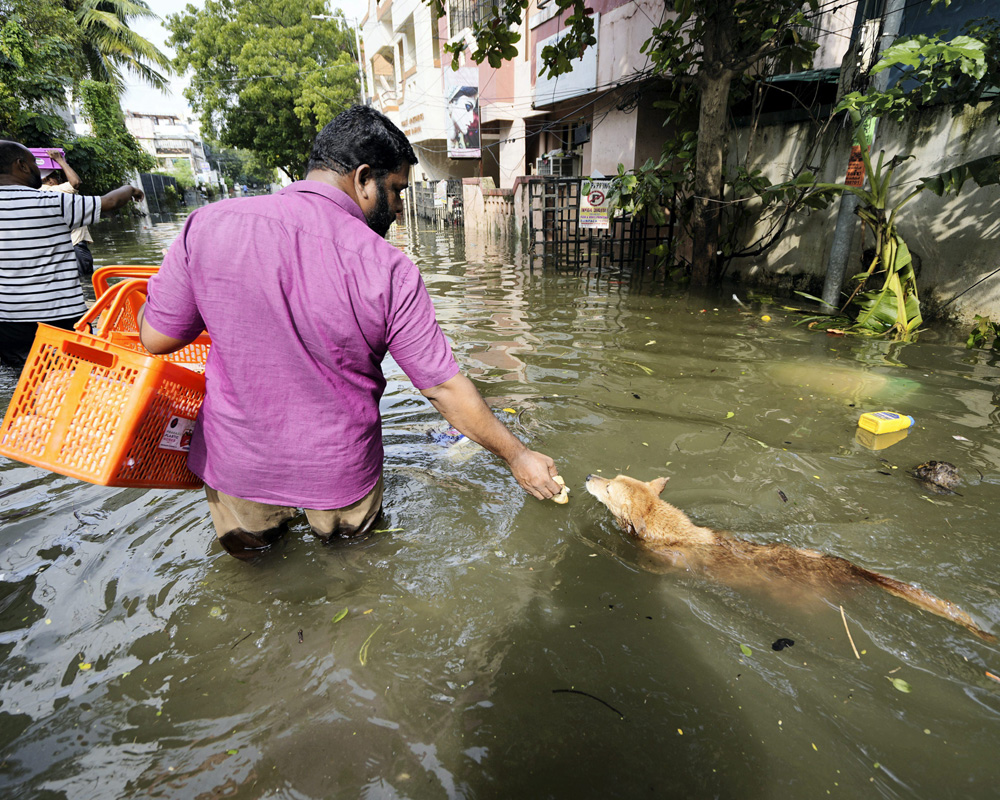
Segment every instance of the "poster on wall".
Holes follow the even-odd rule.
[[[446,121],[448,156],[452,158],[481,158],[478,67],[463,67],[456,71],[444,70],[444,89],[446,101]]]

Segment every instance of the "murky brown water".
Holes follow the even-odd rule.
[[[270,558],[252,567],[221,554],[200,492],[136,491],[92,486],[12,462],[0,462],[0,793],[3,797],[72,798],[807,797],[963,798],[995,796],[1000,775],[1000,681],[1000,649],[877,590],[805,602],[719,586],[695,575],[649,573],[637,549],[582,486],[588,472],[672,477],[664,495],[698,522],[753,538],[819,548],[926,588],[961,605],[989,629],[1000,632],[998,366],[943,329],[907,346],[822,336],[792,326],[799,318],[775,302],[693,297],[652,282],[530,268],[516,252],[451,232],[425,231],[405,244],[422,269],[459,361],[499,412],[526,441],[556,458],[573,492],[567,507],[531,500],[496,460],[479,450],[442,448],[427,436],[442,420],[390,362],[383,411],[387,444],[385,532],[357,547],[324,548],[298,525]],[[173,222],[147,231],[95,230],[98,263],[151,263],[180,228]],[[874,452],[854,440],[858,414],[884,407],[914,415],[917,427],[899,444]],[[954,462],[965,478],[958,495],[932,495],[906,473],[929,458]],[[841,601],[859,658],[855,657],[838,606]],[[796,643],[778,653],[770,645],[781,636]]]

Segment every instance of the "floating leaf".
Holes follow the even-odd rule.
[[[507,407],[507,408],[502,409],[504,412],[513,414],[517,413],[515,409]]]
[[[910,693],[912,690],[911,686],[904,680],[900,678],[890,678],[886,676],[887,678],[898,691],[905,693]]]
[[[750,647],[745,644],[740,644],[740,648],[743,654],[748,657],[752,656],[752,651]]]
[[[230,749],[225,752],[229,755],[235,755],[239,753],[238,749]]]
[[[221,607],[217,606],[213,606],[210,611],[210,617],[217,617],[221,616],[222,612]]]
[[[652,345],[656,343],[656,340],[651,340],[644,344],[646,345],[643,346],[648,346]]]
[[[359,652],[359,660],[362,666],[366,665],[368,650],[370,642],[374,636],[382,626],[380,623],[372,632],[362,645]]]
[[[91,663],[79,663],[78,666],[79,669],[84,671],[89,670],[93,667]]]
[[[336,624],[347,616],[349,608],[345,607],[335,615],[332,619],[332,623]]]
[[[382,529],[372,530],[371,533],[381,533],[398,532],[402,532],[405,530],[401,528],[392,528],[390,529]]]
[[[372,608],[366,610],[362,613],[365,615],[372,613],[374,609]]]
[[[646,374],[651,375],[653,374],[653,370],[638,363],[633,361],[624,361],[623,363],[634,365],[643,370]]]
[[[726,420],[735,416],[734,412],[730,411],[726,413]]]

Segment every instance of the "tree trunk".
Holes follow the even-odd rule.
[[[693,244],[693,262],[692,285],[705,286],[718,281],[721,271],[718,255],[720,229],[723,168],[728,136],[728,99],[732,76],[729,71],[720,70],[700,75],[700,97],[698,137],[694,185],[695,198],[692,222]]]

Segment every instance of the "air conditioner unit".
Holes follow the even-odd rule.
[[[576,167],[576,156],[561,156],[559,157],[537,158],[535,164],[535,174],[543,176],[562,177],[572,177],[577,174]]]

